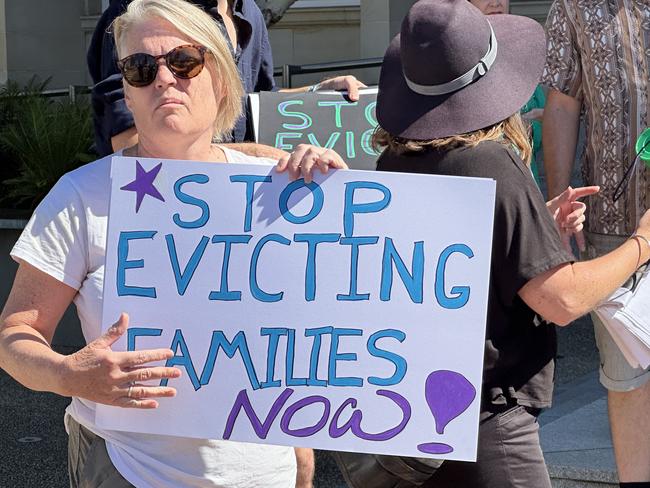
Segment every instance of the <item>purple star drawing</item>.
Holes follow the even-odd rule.
[[[145,195],[149,195],[164,202],[164,199],[153,183],[162,166],[162,162],[149,171],[145,171],[138,161],[136,161],[136,176],[135,180],[120,188],[121,190],[132,191],[136,191],[136,213],[138,212]]]

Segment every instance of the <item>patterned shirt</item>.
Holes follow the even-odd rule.
[[[586,228],[590,232],[613,235],[629,235],[634,232],[639,218],[650,205],[650,172],[640,160],[631,175],[626,191],[620,199],[613,201],[614,191],[636,154],[635,143],[638,136],[648,125],[648,101],[650,86],[650,0],[555,0],[550,10],[547,22],[547,61],[542,80],[546,85],[583,102],[586,124],[586,149],[581,163],[585,184],[601,186],[600,194],[591,198]]]

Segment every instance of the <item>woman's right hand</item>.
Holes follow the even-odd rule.
[[[579,199],[599,192],[600,186],[594,186],[575,188],[569,186],[565,191],[546,203],[547,208],[555,221],[563,244],[565,248],[568,252],[572,252],[571,245],[571,237],[575,236],[578,247],[580,251],[584,251],[586,247],[584,237],[582,234],[583,224],[585,220],[586,205],[578,200]]]
[[[128,330],[128,314],[123,313],[117,322],[101,336],[77,352],[64,358],[62,365],[68,396],[80,397],[98,403],[128,408],[149,409],[159,407],[155,398],[172,397],[176,395],[175,387],[149,386],[141,383],[153,380],[180,378],[181,372],[178,368],[159,366],[145,366],[149,363],[166,360],[175,355],[171,349],[157,349],[122,352],[112,351],[111,346]]]

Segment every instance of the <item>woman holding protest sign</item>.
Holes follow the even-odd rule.
[[[73,397],[64,419],[69,433],[69,473],[72,486],[222,487],[288,487],[296,485],[296,457],[290,448],[104,430],[94,422],[97,403],[136,409],[154,409],[160,399],[175,396],[174,387],[152,386],[148,382],[180,377],[180,369],[152,364],[171,358],[174,352],[167,349],[115,352],[110,348],[128,329],[128,316],[124,313],[111,328],[101,335],[102,292],[109,202],[111,159],[110,155],[64,176],[40,204],[11,254],[20,264],[12,290],[3,312],[0,333],[0,366],[26,387]],[[273,161],[249,157],[211,142],[231,130],[241,111],[242,86],[226,42],[218,27],[206,13],[183,0],[134,0],[114,26],[127,103],[132,112],[140,138],[138,144],[116,155],[229,163],[244,162],[272,165]],[[75,302],[88,346],[69,356],[59,355],[49,346],[60,318],[70,303]],[[347,167],[334,152],[318,148],[304,147],[284,160],[280,168],[292,167],[327,169]]]
[[[575,263],[566,245],[571,232],[582,228],[578,197],[595,193],[599,188],[569,189],[545,205],[525,162],[529,160],[531,149],[518,113],[536,87],[545,59],[545,42],[542,27],[531,19],[507,15],[485,16],[467,0],[421,0],[412,7],[402,25],[401,35],[393,40],[384,57],[379,86],[377,113],[380,126],[374,140],[384,150],[378,162],[378,170],[489,178],[497,181],[493,243],[484,366],[482,407],[477,464],[445,461],[425,486],[437,487],[551,487],[539,443],[537,413],[551,404],[556,341],[553,323],[565,325],[589,311],[624,283],[639,266],[650,258],[650,212],[642,217],[635,234],[619,248],[596,260]],[[551,215],[563,223],[559,231]]]

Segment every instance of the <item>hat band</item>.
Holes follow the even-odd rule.
[[[454,92],[472,83],[486,74],[494,63],[497,55],[497,40],[491,25],[488,21],[491,33],[490,40],[490,44],[487,52],[474,67],[459,77],[447,83],[434,85],[421,85],[411,81],[404,72],[405,81],[410,89],[419,94],[427,96],[436,96]]]

